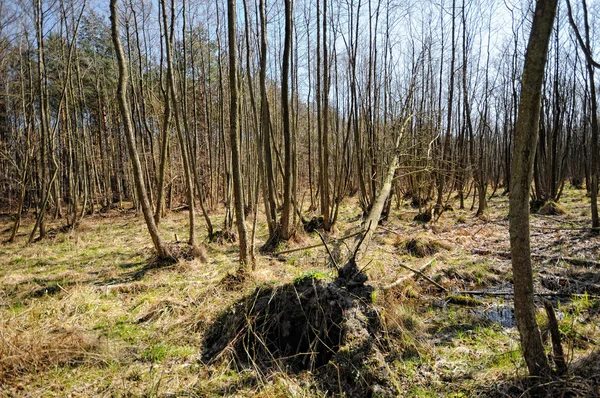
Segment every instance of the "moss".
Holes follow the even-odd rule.
[[[161,343],[151,346],[147,348],[142,352],[141,357],[144,361],[151,362],[157,362],[163,360],[170,352],[170,348],[166,344]]]
[[[319,280],[328,278],[331,276],[327,273],[326,273],[316,270],[310,270],[294,278],[294,284],[301,284],[306,281],[312,279]]]
[[[538,214],[543,215],[565,215],[566,213],[566,209],[561,205],[553,201],[549,201],[542,206],[541,206],[539,210],[538,209]]]
[[[469,306],[479,306],[484,304],[483,301],[470,296],[464,295],[452,295],[446,297],[446,301],[449,303],[460,305]]]

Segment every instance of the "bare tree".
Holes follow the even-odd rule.
[[[130,157],[132,161],[133,171],[133,175],[138,196],[147,226],[159,258],[163,259],[170,258],[170,254],[168,249],[161,237],[153,217],[152,210],[147,194],[143,179],[142,167],[136,147],[130,110],[127,96],[128,76],[128,72],[124,54],[119,35],[119,18],[117,8],[117,0],[111,0],[110,5],[110,13],[112,37],[113,43],[117,57],[119,71],[118,100]]]
[[[510,197],[509,205],[510,237],[514,287],[515,317],[521,340],[522,352],[531,375],[545,377],[550,376],[550,366],[544,350],[535,314],[533,278],[531,255],[529,221],[529,197],[537,142],[538,138],[542,87],[550,37],[554,23],[557,5],[557,0],[537,0],[530,36],[526,51],[522,82],[521,95],[516,126],[514,155],[512,163]]]
[[[283,59],[281,96],[283,125],[284,151],[284,186],[283,205],[280,228],[281,228],[281,237],[286,240],[290,238],[291,231],[292,185],[292,139],[289,103],[289,81],[293,23],[293,6],[292,0],[285,0],[285,33]]]
[[[237,61],[236,36],[236,0],[228,0],[227,4],[229,57],[230,112],[230,131],[231,151],[233,182],[233,188],[235,204],[235,215],[239,238],[239,260],[242,267],[248,266],[249,258],[249,250],[247,232],[245,223],[243,189],[241,170],[238,129],[239,124],[238,115],[239,104],[238,100]]]
[[[596,93],[594,68],[600,68],[600,64],[592,58],[592,52],[590,40],[590,28],[588,18],[588,13],[586,1],[582,0],[582,5],[584,14],[585,42],[582,37],[573,18],[570,1],[567,1],[569,20],[575,32],[579,44],[585,55],[586,61],[586,68],[588,73],[590,89],[591,109],[591,127],[592,131],[591,138],[591,187],[590,191],[592,220],[592,228],[596,230],[600,231],[600,222],[597,202],[599,178],[599,168],[598,137],[599,131],[597,98]]]

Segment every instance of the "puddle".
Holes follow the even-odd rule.
[[[460,314],[471,315],[480,319],[498,324],[504,328],[516,328],[516,322],[513,301],[499,297],[492,297],[484,295],[473,295],[472,297],[485,303],[479,306],[471,307],[463,305],[450,304],[444,299],[437,297],[431,297],[424,300],[430,304],[426,308],[436,308],[440,310],[447,310],[450,306],[456,309]],[[564,312],[557,309],[555,303],[555,310],[556,316],[559,322],[563,320],[565,316]]]
[[[516,323],[514,310],[514,306],[512,302],[508,302],[504,303],[491,303],[484,306],[470,309],[471,313],[489,321],[496,323],[505,328],[512,328],[516,327]],[[555,309],[556,316],[559,322],[563,320],[565,315],[564,312]]]
[[[506,328],[512,328],[516,326],[514,310],[513,305],[505,303],[493,303],[482,307],[470,309],[472,313],[481,317],[487,320],[498,324]]]

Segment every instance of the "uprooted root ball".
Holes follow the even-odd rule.
[[[312,219],[308,221],[303,221],[303,225],[305,232],[306,232],[310,233],[320,229],[323,229],[324,225],[324,219],[323,215],[318,217],[312,217]]]
[[[399,245],[402,247],[410,254],[413,256],[420,257],[420,258],[429,256],[435,254],[439,251],[441,247],[438,242],[423,238],[412,238]]]
[[[550,200],[546,201],[547,200],[532,200],[530,203],[530,209],[531,213],[543,215],[563,215],[567,213],[564,207],[554,201]]]
[[[222,245],[228,243],[235,243],[237,239],[236,235],[233,232],[225,230],[226,231],[218,230],[214,232],[209,236],[209,238],[210,242],[215,243]]]
[[[217,318],[206,334],[203,345],[203,360],[212,362],[221,358],[234,361],[238,366],[298,372],[306,370],[315,371],[324,389],[349,396],[397,396],[389,380],[392,374],[388,369],[380,349],[380,318],[372,303],[373,288],[365,284],[366,276],[357,269],[356,262],[352,260],[339,270],[339,276],[330,283],[308,276],[282,286],[259,287],[230,307]]]
[[[557,203],[553,201],[549,201],[546,203],[539,209],[538,214],[543,215],[565,215],[566,211],[564,207]]]

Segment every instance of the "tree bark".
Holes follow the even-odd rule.
[[[543,79],[547,57],[549,41],[553,26],[557,7],[557,0],[537,0],[533,22],[525,58],[521,92],[521,101],[519,105],[515,136],[515,147],[512,165],[509,208],[510,236],[512,263],[515,294],[515,317],[521,340],[522,353],[532,376],[546,377],[550,376],[550,366],[545,353],[535,315],[533,277],[531,255],[529,221],[529,197],[532,178],[534,161],[539,130],[539,121]]]
[[[244,209],[243,188],[241,172],[238,129],[238,93],[237,70],[236,31],[236,0],[228,0],[228,32],[229,54],[229,72],[230,94],[230,133],[234,199],[235,203],[235,215],[239,238],[239,260],[242,267],[248,266],[248,243],[247,232],[245,222]]]
[[[278,231],[277,226],[277,207],[275,195],[276,189],[276,183],[273,164],[271,145],[271,119],[267,92],[266,83],[267,57],[267,29],[265,0],[259,0],[260,27],[260,63],[259,78],[261,101],[261,130],[263,147],[261,155],[264,159],[265,177],[264,181],[266,194],[264,198],[265,208],[270,234],[270,239],[275,239]]]
[[[285,240],[289,239],[291,234],[291,228],[290,224],[291,220],[292,192],[292,139],[290,119],[289,100],[288,96],[289,92],[290,59],[293,23],[292,12],[292,0],[285,0],[285,35],[283,57],[281,94],[283,126],[284,150],[284,189],[283,206],[280,225],[281,237]]]
[[[118,62],[119,76],[117,95],[125,132],[125,136],[130,156],[132,161],[134,180],[136,187],[138,196],[146,223],[159,258],[164,259],[171,257],[169,251],[159,233],[153,217],[152,210],[143,181],[143,176],[141,164],[135,144],[132,121],[127,96],[128,72],[118,30],[119,20],[117,9],[117,0],[111,0],[110,5],[110,14],[112,38]]]

